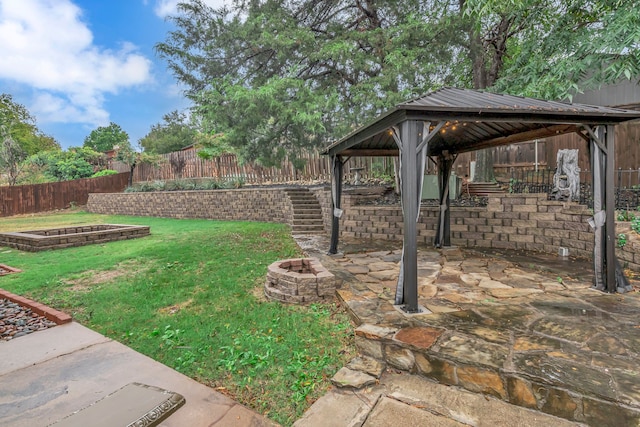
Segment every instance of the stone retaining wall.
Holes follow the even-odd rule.
[[[518,249],[557,253],[560,247],[568,247],[570,256],[592,258],[594,235],[587,222],[593,214],[583,205],[546,200],[545,194],[508,194],[489,198],[488,207],[451,207],[451,244],[466,247],[477,247],[503,249]],[[95,213],[184,218],[198,218],[271,222],[292,224],[293,208],[283,188],[246,188],[234,190],[190,191],[139,193],[93,194],[89,196],[88,210]],[[401,240],[403,226],[402,209],[398,206],[358,205],[360,195],[344,193],[342,206],[345,212],[340,222],[341,237]],[[422,207],[420,220],[418,224],[418,242],[431,244],[435,235],[438,207]],[[616,251],[624,266],[640,272],[640,239],[628,238],[627,246]],[[320,202],[326,233],[331,231],[331,195],[329,187],[319,186],[310,189]]]
[[[507,194],[496,197],[490,197],[486,207],[451,207],[451,243],[458,246],[503,249],[527,250],[557,253],[560,247],[569,248],[569,255],[586,258],[593,258],[594,234],[587,222],[592,216],[591,211],[583,205],[547,200],[546,194]],[[402,211],[399,206],[384,206],[358,205],[357,195],[345,195],[343,203],[344,214],[341,220],[341,237],[402,240],[403,220]],[[432,244],[435,236],[439,207],[422,207],[419,223],[417,225],[419,243]],[[636,271],[640,271],[640,239],[629,238],[625,247],[616,249],[622,265]],[[625,226],[618,224],[619,232],[625,232]]]
[[[518,249],[551,252],[557,252],[559,246],[569,247],[571,255],[590,257],[593,249],[593,235],[587,222],[592,215],[584,206],[546,200],[546,195],[507,195],[489,198],[488,207],[451,207],[451,244],[465,247],[482,247],[504,249]],[[402,239],[403,218],[401,208],[396,206],[350,206],[346,211],[342,224],[344,236],[349,237],[385,239]],[[422,207],[420,220],[417,226],[419,243],[432,243],[435,236],[439,207]]]
[[[291,225],[293,217],[293,208],[283,188],[260,188],[251,189],[196,191],[154,192],[144,193],[90,194],[88,203],[87,210],[94,213],[108,214],[163,217],[172,218],[193,218],[285,223]]]

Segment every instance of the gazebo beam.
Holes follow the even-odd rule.
[[[378,157],[396,157],[399,155],[399,151],[396,149],[348,149],[341,152],[344,156],[355,156]]]
[[[571,124],[563,124],[559,125],[549,125],[549,126],[506,136],[486,140],[476,144],[468,149],[458,150],[456,152],[461,153],[467,151],[475,151],[481,149],[494,147],[504,145],[508,145],[520,142],[545,138],[578,131],[579,130],[578,126]]]

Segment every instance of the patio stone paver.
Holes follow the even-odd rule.
[[[406,316],[394,308],[395,282],[399,273],[398,261],[390,268],[391,259],[399,259],[400,249],[380,250],[384,242],[343,241],[344,254],[337,256],[320,255],[322,263],[332,272],[339,271],[344,282],[337,295],[356,323],[356,344],[360,353],[386,362],[392,367],[475,392],[493,396],[510,403],[590,425],[615,426],[640,424],[640,387],[636,380],[640,375],[640,296],[638,292],[610,295],[591,289],[590,263],[572,260],[566,264],[551,256],[518,254],[520,258],[457,248],[447,248],[439,251],[429,248],[419,248],[419,303],[428,312]],[[356,265],[371,267],[367,273],[350,274],[348,269]]]

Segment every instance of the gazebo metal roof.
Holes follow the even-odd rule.
[[[580,125],[600,125],[615,124],[640,117],[640,111],[551,101],[465,89],[447,87],[397,105],[395,108],[380,116],[374,121],[360,128],[328,147],[324,154],[352,156],[389,156],[398,154],[398,149],[390,129],[404,120],[445,121],[444,127],[429,142],[429,156],[447,150],[451,153],[457,153],[580,131]]]

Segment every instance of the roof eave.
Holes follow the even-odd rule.
[[[396,108],[389,111],[368,124],[363,126],[326,148],[321,154],[332,156],[350,148],[359,143],[378,134],[386,131],[391,127],[405,120],[406,120],[406,111]]]

